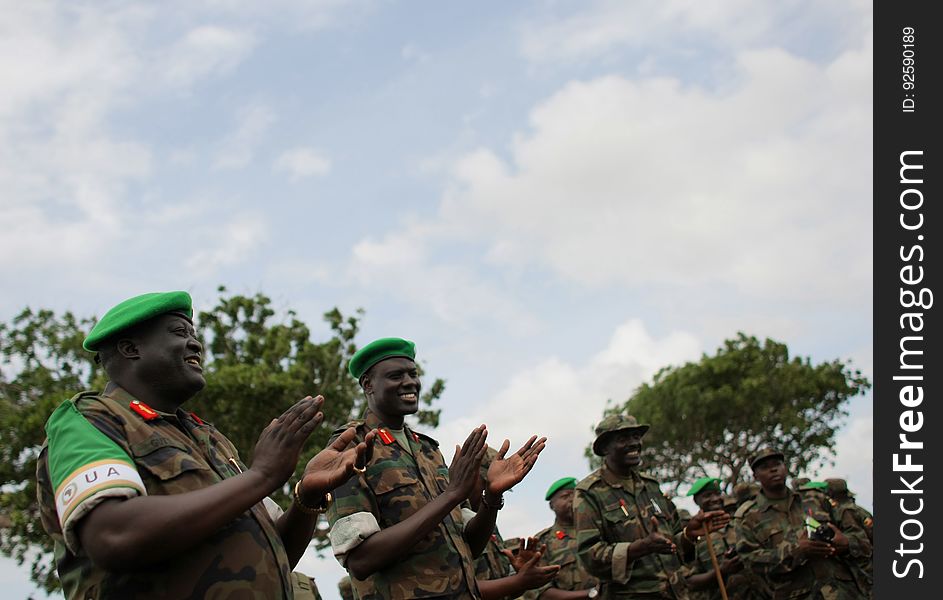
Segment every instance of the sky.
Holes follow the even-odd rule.
[[[493,446],[505,438],[518,445],[534,432],[550,439],[535,469],[509,496],[498,522],[505,537],[532,534],[553,522],[542,496],[552,480],[589,473],[583,452],[608,400],[623,401],[660,368],[697,359],[740,331],[785,342],[793,353],[819,361],[845,359],[872,377],[872,7],[870,1],[700,2],[693,0],[474,2],[171,0],[164,2],[0,1],[0,277],[8,283],[0,299],[0,319],[8,321],[27,305],[98,316],[122,299],[149,291],[187,289],[199,310],[214,306],[219,284],[234,293],[266,293],[280,311],[295,310],[320,337],[328,334],[319,316],[336,305],[346,314],[365,308],[359,344],[387,335],[412,339],[429,378],[446,378],[441,427],[429,433],[450,449],[480,422],[488,425]],[[846,477],[862,506],[872,505],[872,397],[854,398],[838,435],[837,453],[819,475]],[[326,599],[337,598],[338,563],[308,553],[298,569],[315,576]],[[0,582],[13,598],[32,593],[26,569],[1,559]]]

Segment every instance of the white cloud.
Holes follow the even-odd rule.
[[[578,9],[569,14],[553,14],[554,10],[569,8],[567,4],[549,3],[548,13],[526,24],[521,30],[521,51],[527,59],[545,64],[595,58],[618,49],[639,49],[653,57],[666,52],[692,52],[700,43],[734,49],[768,45],[771,39],[780,39],[805,33],[814,28],[818,20],[833,27],[830,37],[858,38],[871,28],[871,3],[867,0],[851,0],[831,3],[825,8],[811,0],[785,3],[758,3],[747,0],[726,0],[722,2],[701,2],[697,0],[638,0],[630,3],[617,0],[598,0],[578,4]]]
[[[236,129],[221,142],[214,165],[218,169],[240,169],[246,167],[253,159],[257,146],[276,119],[275,113],[268,107],[260,104],[254,104],[241,108],[236,115],[237,124]]]
[[[275,171],[287,173],[293,181],[306,177],[317,176],[324,176],[330,172],[332,165],[330,159],[315,149],[304,147],[298,147],[282,153],[275,161],[273,167]]]
[[[621,283],[625,285],[732,286],[738,293],[761,298],[811,299],[821,302],[847,302],[871,286],[870,102],[870,46],[821,67],[778,50],[743,52],[738,59],[740,85],[728,91],[710,91],[665,77],[636,81],[616,76],[572,82],[530,112],[531,130],[514,135],[509,160],[486,148],[467,154],[454,165],[454,187],[443,200],[442,222],[462,225],[492,240],[492,260],[509,265],[535,264],[549,267],[571,282],[586,285]]]
[[[251,256],[257,248],[268,236],[267,222],[257,215],[242,214],[234,217],[224,224],[199,228],[193,235],[199,240],[197,248],[186,260],[186,268],[192,271],[194,278],[206,277],[213,274],[222,267],[238,264]]]
[[[248,32],[219,26],[205,25],[190,30],[159,58],[159,66],[167,83],[173,86],[188,86],[215,75],[224,75],[230,72],[252,52],[257,41],[254,35]]]

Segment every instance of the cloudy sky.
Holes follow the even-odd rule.
[[[662,366],[697,359],[740,331],[776,339],[814,360],[850,359],[870,377],[872,369],[872,20],[869,0],[769,2],[688,0],[484,2],[308,1],[0,2],[0,277],[9,284],[0,300],[0,318],[8,320],[26,305],[98,316],[115,302],[144,291],[186,289],[201,309],[212,306],[220,283],[237,293],[268,293],[280,309],[294,309],[322,335],[319,314],[332,307],[367,310],[359,343],[390,334],[414,339],[430,376],[448,380],[438,437],[449,448],[480,422],[488,423],[494,443],[540,433],[551,439],[538,467],[510,496],[499,522],[506,537],[532,533],[551,523],[542,492],[558,476],[587,474],[582,452],[608,399],[623,400]],[[871,507],[871,395],[853,400],[830,475],[846,476],[864,506]],[[310,556],[300,568],[317,577],[326,598],[336,598],[337,563]],[[0,583],[23,597],[31,591],[24,570],[0,561]]]

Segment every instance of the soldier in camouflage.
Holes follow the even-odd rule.
[[[558,566],[544,566],[537,564],[546,552],[546,548],[538,549],[536,539],[518,539],[518,548],[513,552],[496,525],[483,552],[475,560],[476,578],[483,600],[508,600],[519,597],[526,591],[543,586],[554,578],[559,568]],[[470,512],[465,514],[466,520],[471,518],[480,508],[482,494],[488,481],[488,469],[498,453],[492,448],[488,447],[480,467],[478,482],[469,497]],[[463,513],[469,509],[463,508]]]
[[[735,551],[736,541],[733,523],[729,523],[723,529],[711,532],[711,540],[720,571],[725,583],[728,598],[739,600],[755,597],[748,593],[749,583],[742,572],[743,566]],[[687,578],[692,600],[718,600],[722,598],[707,543],[706,537],[698,539],[694,560],[688,567],[690,574]],[[698,507],[704,511],[723,510],[723,496],[718,478],[702,477],[693,484],[687,495],[692,496]]]
[[[587,571],[600,579],[602,598],[662,598],[686,600],[689,596],[682,570],[682,556],[689,559],[693,555],[694,543],[709,520],[714,528],[725,526],[731,518],[724,511],[700,512],[693,516],[687,527],[682,527],[674,507],[663,495],[656,480],[640,470],[642,439],[649,427],[638,423],[633,416],[616,414],[605,417],[596,428],[596,438],[592,446],[594,454],[604,457],[603,466],[581,481],[576,488],[574,507],[579,557]]]
[[[338,585],[338,590],[342,600],[354,600],[354,596],[353,591],[351,580],[349,576],[345,575],[339,580]]]
[[[737,533],[737,550],[746,567],[770,583],[773,598],[843,600],[867,597],[867,589],[854,567],[856,559],[871,552],[870,544],[864,532],[836,519],[829,504],[814,494],[801,495],[786,486],[787,471],[782,453],[766,447],[751,457],[750,464],[761,489],[756,498],[740,507],[735,518]],[[820,525],[831,540],[827,541],[817,532],[810,534],[809,530]]]
[[[545,545],[547,550],[542,560],[548,564],[559,565],[560,571],[552,581],[525,596],[529,600],[577,600],[597,597],[599,592],[597,579],[586,571],[577,555],[577,542],[573,511],[573,498],[577,480],[571,476],[557,480],[552,484],[545,495],[555,516],[554,524],[536,534],[536,542]]]
[[[293,474],[302,445],[322,419],[322,398],[304,398],[266,427],[257,442],[251,467],[246,466],[227,437],[181,406],[205,385],[201,367],[203,350],[193,327],[191,299],[184,291],[137,296],[111,309],[85,338],[84,347],[96,354],[110,380],[102,392],[84,392],[61,404],[46,423],[47,437],[37,463],[38,497],[42,526],[54,540],[57,568],[65,596],[70,599],[127,598],[292,598],[295,580],[291,571],[310,540],[320,508],[329,500],[328,491],[351,475],[358,457],[363,460],[366,444],[344,450],[355,434],[351,429],[307,464],[303,478],[296,485],[295,501],[285,514],[267,497]]]
[[[466,520],[459,507],[475,485],[486,448],[487,427],[476,427],[457,451],[448,468],[435,440],[406,426],[403,418],[418,411],[421,387],[413,343],[399,338],[382,338],[362,347],[350,361],[349,370],[364,390],[368,407],[363,419],[351,423],[359,440],[375,429],[378,435],[364,471],[335,491],[336,500],[327,512],[331,528],[329,536],[334,554],[349,573],[358,599],[366,600],[412,598],[481,598],[475,578],[474,557],[481,553],[493,531],[498,510],[503,506],[503,493],[522,480],[535,463],[546,439],[533,437],[517,452],[508,456],[509,443],[506,439],[492,462],[478,513]]]
[[[873,518],[870,512],[856,504],[854,495],[848,489],[846,480],[839,478],[830,478],[825,480],[829,500],[838,519],[842,523],[851,523],[855,527],[864,531],[873,547]],[[869,553],[856,561],[864,576],[869,593],[873,584],[873,556]]]

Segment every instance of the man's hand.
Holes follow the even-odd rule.
[[[350,446],[356,436],[356,428],[348,428],[332,443],[312,458],[305,467],[299,490],[302,499],[319,499],[332,490],[344,483],[354,473],[354,469],[366,467],[372,457],[373,442],[376,435],[376,430],[368,432],[363,442]],[[305,500],[305,504],[314,505],[320,503],[313,500],[310,504]]]
[[[505,458],[510,446],[509,440],[505,440],[490,466],[488,470],[488,487],[487,492],[493,496],[499,496],[522,480],[535,464],[538,456],[545,446],[546,438],[542,438],[538,440],[537,436],[532,436],[518,451],[509,457]]]
[[[799,537],[798,544],[795,551],[796,556],[800,558],[811,559],[816,559],[827,558],[835,554],[835,548],[830,544],[826,542],[809,539],[806,531],[804,528]]]
[[[638,541],[641,546],[639,555],[651,554],[669,554],[677,552],[677,547],[671,538],[663,534],[658,531],[658,522],[657,518],[653,516],[650,521],[650,533],[644,538]]]
[[[711,532],[720,530],[728,524],[730,520],[730,515],[722,510],[706,512],[700,511],[691,518],[687,524],[687,530],[689,535],[698,536],[706,535],[708,527]]]
[[[528,561],[525,562],[513,577],[517,578],[520,582],[523,589],[536,589],[552,581],[561,568],[560,565],[556,565],[538,566],[538,562],[542,556],[542,552],[538,551],[533,554]]]
[[[831,527],[835,534],[830,543],[836,550],[836,554],[841,555],[846,554],[849,550],[850,543],[847,537],[834,523],[828,523],[829,527]]]
[[[252,463],[250,469],[262,475],[267,485],[273,490],[285,483],[295,470],[302,447],[312,432],[323,420],[324,416],[320,409],[324,400],[320,395],[315,398],[308,396],[291,407],[279,417],[275,419],[263,430],[255,447]]]
[[[519,542],[519,548],[515,551],[508,549],[501,549],[502,553],[507,556],[512,566],[516,572],[520,572],[535,554],[544,555],[547,549],[546,544],[539,544],[536,538],[530,537],[525,539],[521,538]]]
[[[470,494],[477,482],[481,463],[486,451],[487,430],[485,425],[481,425],[473,430],[466,439],[462,447],[457,446],[449,467],[449,484],[447,491],[453,494],[460,500],[464,500]]]
[[[724,559],[720,564],[720,572],[725,576],[741,571],[744,565],[740,560],[740,556],[736,555],[732,557]]]

